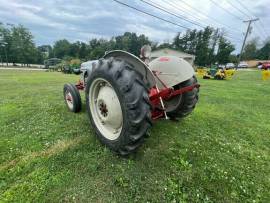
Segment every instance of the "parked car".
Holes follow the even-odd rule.
[[[222,64],[219,64],[218,67],[220,69],[225,69],[226,66]]]
[[[232,63],[227,63],[226,65],[226,69],[230,69],[235,68],[235,65]]]
[[[247,62],[243,61],[242,61],[238,64],[238,68],[248,68],[248,66]]]
[[[263,64],[262,62],[262,67],[260,68],[266,70],[270,69],[270,62],[264,62]]]

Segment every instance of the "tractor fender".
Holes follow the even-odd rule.
[[[80,76],[80,81],[83,82],[84,85],[86,85],[86,81],[88,76],[90,76],[90,75],[92,71],[93,70],[86,69],[85,70],[81,70],[82,72]]]
[[[174,56],[162,56],[160,57],[155,59],[150,62],[149,65],[150,70],[154,72],[157,78],[156,77],[157,84],[160,89],[164,88],[164,84],[168,87],[172,87],[191,78],[192,78],[195,73],[193,67],[185,60],[181,58]],[[161,79],[162,83],[160,81]]]
[[[111,58],[109,57],[119,58],[126,61],[127,63],[131,64],[135,71],[139,72],[143,77],[143,80],[146,85],[150,88],[154,87],[156,84],[155,77],[152,72],[147,65],[141,59],[134,55],[128,52],[120,50],[114,50],[106,53],[103,57],[104,58]]]

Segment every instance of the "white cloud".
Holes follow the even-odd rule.
[[[149,38],[158,42],[167,41],[172,39],[176,34],[176,32],[172,32],[165,30],[167,29],[162,30],[156,29],[152,27],[147,26],[142,24],[128,24],[124,27],[123,31],[125,30],[134,32],[138,34],[143,34],[149,37]]]
[[[88,41],[91,37],[98,37],[109,38],[116,35],[122,34],[126,31],[144,34],[153,40],[161,42],[173,38],[177,32],[185,30],[173,25],[159,20],[118,4],[111,0],[93,0],[89,1],[79,0],[48,0],[44,1],[28,0],[14,0],[10,1],[4,0],[0,0],[0,18],[2,22],[16,24],[21,23],[30,29],[35,35],[38,44],[43,44],[52,43],[61,38],[66,38],[73,41],[78,40]],[[217,27],[225,27],[228,33],[235,38],[243,38],[242,34],[245,30],[247,25],[242,22],[218,7],[209,0],[150,0],[155,4],[159,4],[167,10],[178,15],[182,15],[190,20],[195,21],[205,26],[209,25]],[[121,1],[148,12],[179,24],[192,28],[200,28],[169,14],[152,7],[138,0],[133,1],[127,0],[121,0]],[[260,0],[254,1],[250,0],[240,1],[248,7],[253,14],[261,18],[265,27],[270,21],[269,7],[268,9],[269,0]],[[212,0],[240,17],[245,17],[241,13],[232,7],[231,4],[243,9],[247,12],[236,0]],[[265,32],[260,23],[254,27],[254,31],[249,39],[259,35],[264,39],[266,36]],[[241,44],[236,41],[237,47]],[[229,5],[228,1],[232,2]],[[268,30],[268,36],[270,31]]]

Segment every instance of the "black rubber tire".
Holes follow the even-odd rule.
[[[149,128],[152,126],[151,113],[151,105],[148,94],[149,90],[143,82],[143,78],[141,74],[135,71],[130,64],[123,60],[112,58],[107,59],[100,59],[96,69],[92,72],[87,81],[86,92],[86,106],[89,118],[99,140],[109,148],[119,154],[124,156],[136,151],[142,144]],[[89,90],[92,83],[97,78],[101,78],[107,80],[113,87],[119,99],[123,115],[123,123],[122,130],[118,138],[114,140],[110,140],[103,136],[97,127],[93,119],[89,104]]]
[[[213,77],[215,78],[213,79],[219,80],[223,80],[224,79],[221,75],[217,75]]]
[[[180,96],[181,97],[180,100],[179,104],[172,110],[166,113],[171,118],[182,118],[188,116],[194,109],[199,98],[198,94],[199,92],[199,88],[194,88],[193,90],[185,93]],[[194,76],[188,80],[181,83],[175,87],[177,89],[193,85],[197,83],[197,80],[195,76]],[[166,100],[164,103],[166,104]]]
[[[82,103],[81,104],[81,99],[79,91],[76,87],[75,85],[68,83],[69,84],[65,84],[63,89],[64,99],[68,109],[72,112],[76,113],[81,111]],[[67,92],[70,92],[73,100],[73,108],[70,108],[67,103],[66,98],[66,96],[65,98]]]

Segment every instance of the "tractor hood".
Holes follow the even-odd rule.
[[[163,56],[152,60],[149,64],[149,66],[150,70],[154,72],[155,74],[157,84],[160,89],[164,88],[163,82],[167,87],[172,87],[191,78],[195,73],[193,68],[188,62],[181,58],[174,56]],[[161,79],[162,83],[160,81]]]

